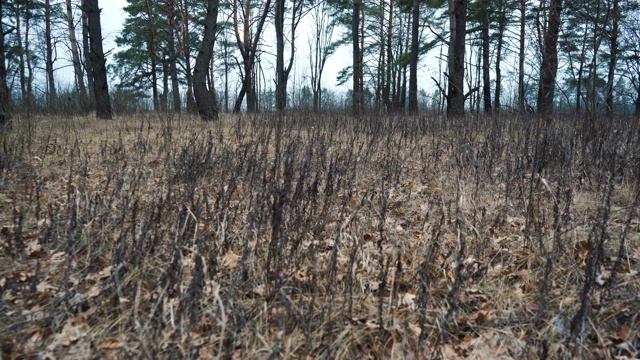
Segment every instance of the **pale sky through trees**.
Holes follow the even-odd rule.
[[[99,3],[102,10],[101,17],[105,51],[111,51],[107,60],[107,65],[113,64],[112,55],[118,51],[115,40],[122,30],[123,23],[127,15],[123,9],[127,4],[127,0],[103,0]],[[301,23],[296,41],[296,59],[289,86],[297,86],[308,85],[309,81],[306,77],[308,72],[308,34],[310,30],[309,16]],[[343,92],[350,88],[348,83],[338,87],[336,79],[340,70],[348,65],[351,57],[351,49],[347,46],[342,46],[332,55],[327,63],[323,77],[324,88],[335,89]],[[431,76],[436,76],[437,69],[424,65],[430,60],[434,60],[435,51],[421,58],[419,69],[419,76],[424,79],[419,85],[419,89],[433,89],[427,80]],[[263,68],[272,73],[268,75],[272,77],[275,72],[275,49],[265,50],[274,56],[265,57]],[[73,84],[73,73],[70,69],[57,75],[65,82]],[[275,38],[275,30],[269,23],[265,28],[264,39]],[[338,27],[333,35],[337,38],[342,29]],[[231,72],[236,75],[235,67]]]

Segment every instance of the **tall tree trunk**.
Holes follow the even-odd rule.
[[[25,4],[25,42],[24,42],[26,58],[27,76],[27,102],[26,104],[27,114],[30,115],[33,103],[33,90],[32,86],[33,82],[33,70],[31,58],[31,53],[29,49],[30,27],[29,5],[30,1],[26,1]]]
[[[589,113],[595,113],[597,111],[598,95],[598,68],[599,66],[598,62],[599,50],[602,40],[603,35],[599,24],[601,17],[601,0],[596,0],[596,10],[593,16],[594,27],[592,43],[593,46],[592,51],[593,54],[589,68],[588,78],[591,80],[591,87],[587,90],[588,98],[586,106],[586,111]],[[592,133],[596,130],[592,127]]]
[[[89,30],[88,17],[86,9],[88,0],[81,0],[82,14],[82,20],[83,28],[82,26],[83,42],[83,49],[85,65],[85,69],[87,77],[87,86],[89,90],[89,95],[90,107],[94,107],[96,98],[95,93],[95,89],[93,73],[93,67],[90,46],[89,37]]]
[[[447,116],[451,118],[459,117],[463,116],[465,111],[464,106],[465,101],[464,86],[465,56],[466,16],[469,0],[449,0],[450,30],[450,39],[448,59],[449,74],[448,81],[447,110]]]
[[[525,102],[524,74],[525,52],[525,37],[526,15],[526,0],[520,0],[520,27],[519,50],[519,59],[518,82],[518,107],[520,113],[526,113]]]
[[[613,92],[615,71],[618,51],[618,24],[620,16],[619,4],[619,0],[613,0],[612,17],[612,30],[610,38],[610,47],[611,55],[609,60],[609,64],[607,84],[606,113],[610,116],[613,112]]]
[[[153,107],[154,111],[158,112],[161,108],[160,107],[158,91],[157,82],[157,70],[156,72],[157,65],[157,61],[155,57],[156,56],[151,56],[151,67],[150,72],[151,70],[152,86],[152,95]],[[151,51],[150,48],[149,51]]]
[[[6,77],[4,38],[4,31],[1,25],[0,27],[0,133],[9,130],[11,127],[11,117],[9,107],[9,90],[7,86]],[[3,19],[3,7],[4,1],[0,1],[0,19]]]
[[[168,59],[172,86],[172,95],[173,111],[177,112],[181,112],[181,102],[178,76],[177,69],[177,54],[175,48],[175,40],[174,25],[175,27],[174,4],[175,0],[165,0],[166,4],[167,22],[168,29],[167,38],[167,44],[169,55]]]
[[[394,0],[390,0],[390,4],[388,21],[387,38],[387,44],[386,74],[386,82],[384,91],[383,96],[387,112],[391,112],[393,109],[393,105],[392,100],[390,96],[391,91],[392,75],[393,52],[392,45],[393,22]]]
[[[276,111],[284,111],[286,107],[286,84],[284,64],[284,24],[285,4],[285,0],[275,0],[275,19],[276,41]]]
[[[163,88],[162,93],[160,96],[160,108],[162,112],[168,112],[168,105],[169,83],[169,69],[167,60],[162,60],[162,86]]]
[[[187,111],[190,113],[194,113],[198,110],[196,102],[194,98],[193,76],[192,74],[191,59],[190,34],[190,19],[189,0],[184,0],[182,3],[182,24],[183,44],[183,50],[185,61],[185,67],[187,84],[186,97],[186,101]]]
[[[55,86],[53,62],[53,48],[51,34],[51,7],[50,0],[45,0],[45,30],[46,52],[46,69],[48,89],[47,96],[47,100],[49,111],[51,111],[55,105],[57,95]]]
[[[376,85],[375,98],[375,108],[376,112],[380,112],[383,102],[384,104],[383,96],[385,85],[385,67],[386,69],[385,60],[385,38],[384,34],[385,26],[384,28],[385,12],[385,0],[380,0],[379,31],[379,50],[378,57]]]
[[[418,113],[418,102],[417,73],[419,42],[419,33],[420,11],[419,13],[420,4],[420,0],[413,0],[412,13],[412,22],[410,58],[410,68],[409,91],[409,113],[414,115]]]
[[[207,10],[204,22],[204,29],[203,38],[200,49],[197,56],[193,74],[195,99],[201,119],[205,121],[213,121],[218,119],[218,111],[214,88],[207,88],[207,75],[210,61],[213,55],[213,50],[214,46],[219,4],[219,0],[207,0]]]
[[[71,0],[65,0],[66,6],[67,22],[69,33],[70,45],[76,85],[76,88],[79,94],[80,100],[82,107],[86,106],[86,101],[87,93],[84,81],[84,75],[82,69],[78,50],[78,46],[74,22],[73,21],[73,14],[71,4]]]
[[[224,62],[224,78],[225,94],[224,92],[225,100],[225,109],[224,111],[228,113],[229,111],[229,79],[228,75],[229,71],[229,64],[228,60],[229,58],[228,43],[225,36],[223,49],[225,61]]]
[[[585,29],[581,53],[577,75],[576,92],[576,113],[581,113],[581,105],[583,101],[582,84],[583,86],[582,76],[584,71],[584,67],[586,59],[586,52],[588,31],[588,27],[589,26],[585,25]]]
[[[366,107],[366,102],[364,88],[364,53],[365,27],[365,23],[364,0],[360,0],[360,9],[359,13],[360,21],[359,38],[360,42],[359,49],[359,62],[358,66],[359,74],[359,85],[360,101],[360,105],[361,111],[364,111]]]
[[[563,0],[551,0],[549,9],[547,26],[544,35],[544,42],[542,50],[542,62],[540,72],[540,78],[538,98],[538,113],[542,115],[549,115],[553,113],[554,98],[555,92],[555,83],[558,65],[558,57],[557,48],[558,36],[561,23],[560,15],[562,10]]]
[[[489,15],[490,9],[488,1],[483,1],[482,33],[482,61],[483,65],[482,69],[483,73],[483,98],[484,112],[489,114],[492,112],[490,78],[490,48],[489,25]]]
[[[18,46],[19,56],[19,75],[20,79],[21,99],[23,107],[26,108],[29,102],[27,88],[26,68],[25,53],[25,48],[22,37],[22,30],[21,21],[22,17],[20,9],[20,4],[16,2],[16,34]]]
[[[504,39],[504,34],[507,22],[505,6],[504,2],[501,1],[500,6],[500,10],[498,28],[498,35],[496,53],[496,81],[495,85],[494,108],[494,113],[498,114],[501,109],[501,66],[502,54]]]
[[[267,0],[262,13],[258,21],[257,29],[253,35],[253,39],[250,41],[250,17],[252,0],[246,0],[245,16],[243,34],[243,39],[240,38],[238,23],[238,0],[233,0],[234,30],[237,44],[243,59],[243,80],[242,85],[234,106],[234,112],[240,112],[246,94],[247,100],[247,112],[256,112],[256,99],[255,88],[252,81],[253,69],[255,61],[258,44],[264,24],[270,9],[271,0]]]
[[[112,112],[108,88],[106,65],[106,61],[103,50],[101,25],[100,16],[100,9],[98,4],[98,0],[86,0],[85,4],[88,20],[88,28],[91,51],[90,52],[91,62],[93,67],[94,89],[96,97],[96,114],[99,119],[112,119]]]
[[[354,116],[359,116],[361,112],[362,102],[362,94],[360,91],[360,51],[359,31],[361,0],[354,0],[353,5],[352,21],[351,25],[352,35],[352,53],[353,59],[352,63],[353,67],[353,88],[352,111]]]
[[[313,96],[313,111],[318,112],[322,106],[322,76],[328,57],[333,53],[333,49],[331,48],[334,24],[329,17],[326,4],[321,4],[312,11],[314,11],[312,15],[314,24],[314,40],[309,43],[310,74]]]

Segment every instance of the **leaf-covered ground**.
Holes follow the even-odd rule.
[[[358,120],[339,115],[314,116],[301,114],[279,119],[270,115],[227,117],[216,123],[206,123],[184,116],[133,115],[110,121],[81,118],[40,117],[15,120],[14,130],[0,138],[0,332],[3,358],[171,358],[426,358],[637,358],[640,354],[640,218],[637,210],[640,172],[640,138],[637,119],[522,119],[515,116],[452,121],[440,118],[368,117]]]

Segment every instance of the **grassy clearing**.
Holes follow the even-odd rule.
[[[314,116],[301,114],[279,120],[269,115],[227,117],[211,125],[189,118],[134,115],[107,122],[88,118],[54,118],[16,119],[13,132],[0,139],[0,329],[3,357],[51,356],[56,357],[322,358],[538,358],[589,358],[638,357],[640,346],[640,219],[638,213],[640,166],[640,130],[637,122],[629,119],[554,119],[551,123],[515,117],[475,118],[455,122],[440,118],[369,117],[358,120],[339,115]]]

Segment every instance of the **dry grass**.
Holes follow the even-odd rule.
[[[579,133],[578,119],[557,119],[546,129],[537,120],[472,118],[460,123],[437,118],[353,119],[338,115],[319,117],[301,114],[282,120],[266,115],[225,118],[211,125],[190,118],[141,114],[109,121],[81,118],[16,119],[14,131],[0,139],[0,329],[3,357],[138,358],[357,358],[637,358],[640,350],[640,220],[637,212],[640,169],[639,124],[623,119],[603,123],[595,140]]]

